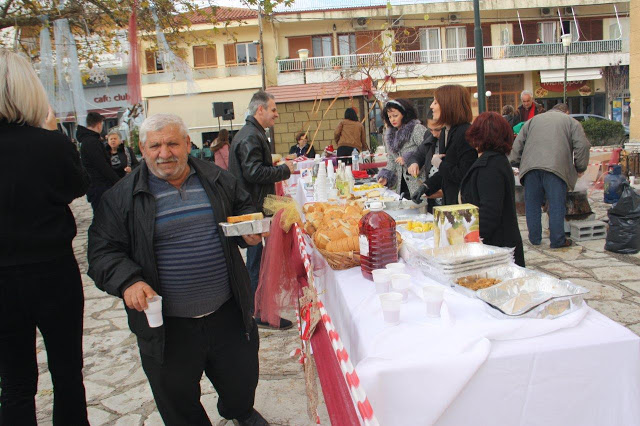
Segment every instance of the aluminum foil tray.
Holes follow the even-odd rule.
[[[468,243],[446,247],[430,249],[423,252],[422,255],[428,263],[437,266],[471,264],[477,261],[502,258],[506,255],[512,256],[514,249],[493,246],[480,243]]]
[[[584,295],[588,293],[587,289],[567,281],[562,281],[546,275],[532,275],[505,281],[493,286],[476,292],[478,298],[484,301],[493,308],[488,311],[497,317],[518,318],[543,318],[550,319],[565,315],[580,308],[584,302]]]
[[[475,279],[482,278],[494,278],[499,280],[502,282],[517,278],[540,275],[539,272],[531,270],[512,264],[511,264],[477,270],[472,272],[461,273],[451,276],[450,286],[456,291],[469,297],[476,298],[477,296],[477,291],[460,285],[456,281],[460,278],[467,277],[471,277]]]
[[[440,267],[432,265],[426,264],[423,259],[414,257],[409,263],[415,268],[419,269],[424,275],[446,285],[450,285],[453,289],[470,297],[476,297],[475,291],[470,290],[464,287],[455,284],[456,279],[465,276],[480,274],[489,269],[512,266],[510,258],[497,261],[493,259],[484,264],[472,265],[466,269],[450,270],[444,270]]]
[[[219,224],[222,228],[224,233],[227,237],[247,235],[264,233],[270,231],[270,226],[271,218],[262,218],[264,219],[242,222],[233,224],[225,222]]]

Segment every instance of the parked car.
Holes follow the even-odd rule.
[[[582,122],[589,119],[602,120],[610,120],[607,118],[603,117],[599,115],[591,114],[570,114],[570,116],[581,122]],[[625,139],[628,139],[630,133],[629,126],[625,125],[623,125],[625,133]]]

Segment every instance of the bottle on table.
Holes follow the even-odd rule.
[[[339,162],[338,165],[338,169],[336,173],[335,184],[336,189],[337,189],[339,194],[342,195],[343,193],[343,189],[346,183],[345,174],[345,170],[343,162]]]
[[[361,272],[365,278],[372,280],[372,270],[385,268],[386,264],[397,262],[398,258],[397,250],[396,229],[396,222],[390,215],[383,211],[383,203],[377,201],[371,203],[369,207],[370,212],[361,218],[359,225],[359,239],[361,263]]]
[[[355,147],[352,152],[352,170],[359,170],[359,153],[357,149]]]
[[[345,190],[345,195],[348,196],[351,192],[352,191],[355,184],[355,180],[353,175],[352,173],[352,169],[350,165],[346,165],[345,176],[345,181],[347,182]]]

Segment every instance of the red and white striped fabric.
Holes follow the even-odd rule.
[[[332,324],[331,319],[321,301],[319,305],[321,316],[321,320],[327,333],[345,380],[355,408],[365,426],[374,426],[379,425],[372,408],[349,357],[336,329]],[[306,243],[300,229],[297,223],[294,227],[296,234],[298,244],[308,278],[309,284],[313,283],[313,272],[311,266],[311,260],[306,248]],[[302,326],[300,323],[299,314],[297,314],[299,332],[302,333]]]

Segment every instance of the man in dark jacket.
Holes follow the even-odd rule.
[[[521,91],[521,102],[522,102],[517,111],[519,116],[519,120],[512,125],[518,124],[518,122],[525,122],[537,115],[544,113],[545,111],[544,107],[540,104],[535,102],[532,92],[528,90]]]
[[[86,121],[87,127],[79,126],[76,133],[76,138],[81,144],[80,150],[82,163],[84,167],[89,175],[91,181],[89,189],[87,191],[87,199],[91,203],[94,214],[100,202],[103,193],[116,183],[120,178],[112,168],[104,145],[102,141],[101,134],[104,122],[104,116],[94,112],[88,112]]]
[[[140,128],[140,147],[146,160],[104,195],[89,231],[89,274],[99,288],[124,300],[131,330],[137,335],[143,369],[149,380],[159,412],[167,425],[211,425],[206,413],[200,402],[200,379],[204,371],[218,391],[220,415],[228,419],[237,419],[241,425],[264,425],[268,424],[253,407],[255,392],[258,381],[258,331],[251,314],[251,297],[249,291],[249,277],[237,246],[256,245],[261,239],[260,234],[226,238],[218,224],[228,217],[256,212],[248,195],[234,177],[214,164],[189,157],[191,146],[186,127],[179,117],[169,114],[156,114],[145,121]],[[148,298],[162,295],[163,326],[151,328],[144,313]]]
[[[238,180],[240,187],[249,192],[253,206],[258,211],[262,211],[265,197],[269,194],[275,194],[275,183],[288,179],[293,171],[293,163],[288,161],[278,166],[273,166],[270,148],[265,129],[273,126],[278,114],[274,96],[260,90],[253,95],[248,108],[249,114],[244,127],[234,136],[229,157],[229,170]],[[251,290],[254,297],[258,284],[263,246],[261,242],[247,249],[247,266],[251,279]],[[279,329],[289,329],[293,323],[282,318]],[[271,328],[268,323],[256,318],[259,326]]]

